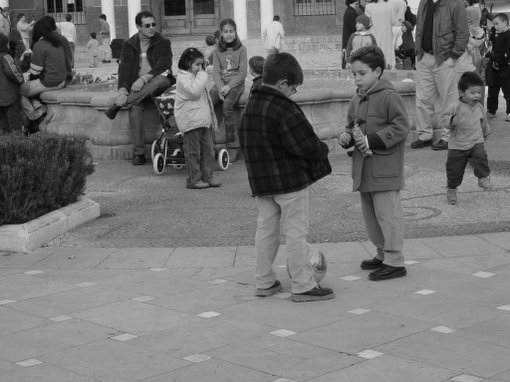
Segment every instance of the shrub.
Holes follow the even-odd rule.
[[[92,174],[94,170],[91,155],[86,147],[83,139],[41,134],[36,134],[26,138],[19,133],[0,136],[0,224],[21,224],[45,214],[77,201],[79,196],[84,193],[87,175]]]

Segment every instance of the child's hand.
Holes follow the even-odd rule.
[[[367,146],[366,138],[358,124],[355,124],[353,130],[353,136],[357,149],[361,151],[362,152],[364,156],[370,156],[373,154],[372,151]]]
[[[219,93],[224,97],[229,93],[231,89],[229,85],[226,85],[221,88]]]
[[[352,141],[352,137],[349,133],[345,132],[342,132],[338,138],[338,143],[342,146],[346,146],[350,145],[351,141]]]

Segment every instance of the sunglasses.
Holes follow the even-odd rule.
[[[143,24],[144,27],[148,29],[148,28],[152,27],[156,27],[157,25],[157,23],[149,23],[147,24]]]

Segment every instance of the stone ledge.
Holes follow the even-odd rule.
[[[45,243],[70,230],[77,226],[97,218],[100,214],[100,207],[98,203],[85,197],[77,202],[49,213],[23,224],[16,224],[0,226],[0,251],[21,252],[29,252],[35,250]]]

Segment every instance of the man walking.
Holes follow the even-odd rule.
[[[103,63],[110,63],[112,55],[110,45],[110,27],[105,14],[99,15],[99,19],[101,27],[99,33],[99,39],[101,43],[101,52],[102,56],[101,58]]]
[[[77,39],[76,34],[76,29],[75,25],[71,21],[73,17],[69,14],[65,14],[65,22],[58,22],[57,27],[59,30],[61,35],[65,37],[68,41],[71,49],[72,57],[71,62],[73,68],[74,66],[74,60],[75,44]]]
[[[270,23],[264,28],[262,37],[265,42],[266,47],[268,55],[279,53],[281,49],[282,40],[284,37],[284,32],[283,27],[280,21],[280,17],[277,15],[275,15],[272,22]]]
[[[129,108],[129,120],[133,146],[133,166],[146,164],[145,149],[145,134],[142,102],[154,94],[160,94],[175,82],[171,72],[172,60],[171,42],[156,31],[156,24],[153,14],[147,11],[142,11],[136,15],[135,20],[138,31],[139,32],[123,43],[118,72],[118,88],[119,94],[114,105],[105,111],[108,118],[114,119],[121,107]]]
[[[432,139],[433,131],[431,121],[437,99],[441,118],[450,105],[458,100],[458,94],[455,67],[456,61],[466,50],[469,38],[467,19],[465,8],[462,0],[420,0],[417,16],[415,50],[417,59],[416,66],[417,73],[416,84],[416,116],[418,139],[410,145],[415,149],[431,146],[435,150],[446,150],[448,146],[448,131],[444,130],[440,141],[432,146]]]

